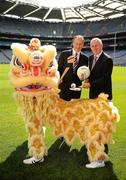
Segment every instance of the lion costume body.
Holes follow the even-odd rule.
[[[90,161],[101,160],[107,160],[107,155],[104,151],[104,144],[108,144],[113,143],[112,136],[113,132],[115,131],[114,122],[119,119],[119,115],[116,107],[114,107],[112,103],[107,100],[107,95],[101,93],[98,98],[94,99],[81,99],[77,100],[65,101],[59,98],[58,92],[58,88],[59,74],[57,70],[57,64],[55,58],[56,54],[56,50],[54,46],[49,45],[45,46],[38,45],[37,48],[31,49],[27,46],[22,44],[13,43],[11,47],[13,52],[11,67],[9,75],[10,81],[15,89],[15,97],[22,116],[24,118],[26,127],[28,134],[28,141],[29,155],[35,157],[40,158],[47,154],[47,150],[44,141],[44,136],[43,127],[47,121],[53,129],[55,137],[64,137],[68,144],[72,144],[75,138],[79,138],[81,144],[86,145],[88,156]]]

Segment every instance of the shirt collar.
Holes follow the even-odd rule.
[[[95,55],[94,56],[98,59],[102,53],[103,52],[102,50],[99,54]]]
[[[72,49],[72,54],[75,55],[77,53],[79,57],[80,54],[80,50],[79,52],[74,51],[76,50]]]

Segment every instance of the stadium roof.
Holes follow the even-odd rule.
[[[25,19],[30,19],[46,21],[51,21],[56,22],[58,21],[65,22],[89,21],[100,20],[111,18],[118,17],[126,15],[126,0],[74,0],[62,0],[64,1],[58,0],[0,0],[0,14],[3,16],[10,16]]]

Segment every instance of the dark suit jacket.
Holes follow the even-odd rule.
[[[58,62],[58,69],[60,73],[60,75],[61,77],[63,73],[65,69],[65,68],[69,66],[70,68],[67,73],[64,77],[62,82],[59,86],[60,90],[60,93],[59,94],[62,99],[69,101],[71,99],[75,99],[80,98],[81,92],[76,91],[72,91],[68,88],[70,88],[72,83],[75,83],[77,87],[81,85],[81,82],[77,75],[77,69],[81,66],[88,66],[88,59],[86,55],[85,56],[83,52],[80,53],[80,56],[79,61],[77,67],[75,71],[75,73],[73,73],[73,65],[72,63],[70,64],[67,63],[67,58],[72,55],[72,50],[66,50],[68,51],[64,51],[60,54]]]
[[[89,98],[94,98],[98,97],[99,94],[103,92],[109,95],[108,99],[112,100],[112,84],[111,77],[113,66],[113,62],[110,56],[109,56],[105,53],[103,51],[99,58],[96,62],[96,63],[93,69],[91,70],[93,59],[93,55],[89,57],[89,67],[91,71],[90,78],[89,76],[89,81],[91,85],[89,93]]]

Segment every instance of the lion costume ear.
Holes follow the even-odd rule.
[[[42,53],[45,60],[44,62],[45,66],[47,66],[52,62],[53,62],[54,57],[55,59],[56,54],[56,50],[55,46],[51,45],[43,45],[45,46],[41,46],[39,49]]]
[[[39,50],[42,54],[44,58],[43,69],[45,69],[51,64],[53,64],[54,59],[56,55],[56,50],[55,46],[51,45],[43,45],[45,46],[41,46],[39,49]]]
[[[29,54],[27,50],[27,46],[24,44],[16,43],[12,43],[11,48],[13,52],[13,55],[16,56],[21,63],[27,63],[29,55]]]

